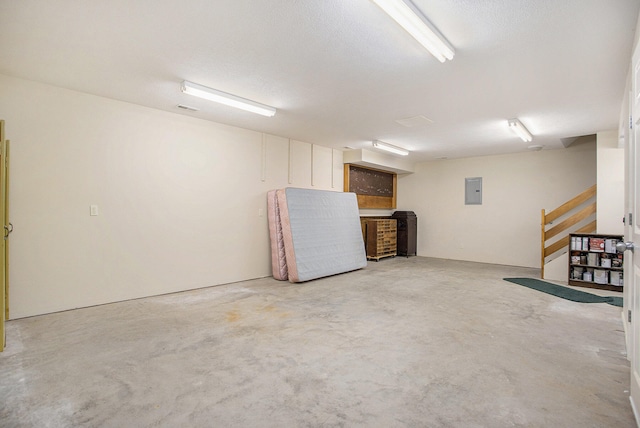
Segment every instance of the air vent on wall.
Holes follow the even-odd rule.
[[[180,104],[181,105],[177,105],[178,108],[190,111],[199,111],[199,109],[193,107]]]

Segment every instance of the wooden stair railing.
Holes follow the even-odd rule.
[[[575,225],[595,214],[597,209],[595,199],[598,186],[594,185],[578,195],[547,214],[543,208],[541,212],[541,278],[544,278],[544,268],[547,258],[564,249],[568,248],[569,242],[569,233],[596,233],[596,219],[574,230],[568,231]],[[547,230],[547,226],[553,224],[554,221],[572,212],[575,212]],[[563,236],[551,244],[547,245],[547,241],[559,235]],[[593,202],[579,209],[579,207],[591,199],[593,199]]]

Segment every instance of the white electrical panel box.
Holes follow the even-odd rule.
[[[473,177],[471,178],[465,178],[465,205],[482,205],[482,177]]]

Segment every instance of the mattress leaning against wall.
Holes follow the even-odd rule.
[[[278,280],[288,280],[288,275],[284,244],[281,221],[277,197],[276,190],[270,190],[267,195],[267,207],[270,237],[272,260],[272,273],[274,278]]]
[[[356,194],[309,189],[287,188],[276,191],[289,282],[302,282],[326,276],[347,272],[365,267],[367,263],[363,239],[361,231]]]

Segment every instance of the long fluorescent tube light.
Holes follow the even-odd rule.
[[[409,151],[399,147],[383,142],[378,140],[374,140],[372,143],[373,147],[392,153],[404,156],[407,156],[409,153]]]
[[[511,130],[519,137],[525,142],[531,142],[533,138],[531,134],[523,124],[517,119],[509,119],[508,124]]]
[[[443,64],[447,59],[452,60],[455,54],[454,48],[451,45],[437,29],[410,0],[371,0],[376,4],[401,26]]]
[[[183,81],[181,85],[181,92],[219,103],[237,108],[259,114],[264,116],[271,117],[275,115],[276,109],[273,107],[240,97],[207,87],[187,81]]]

